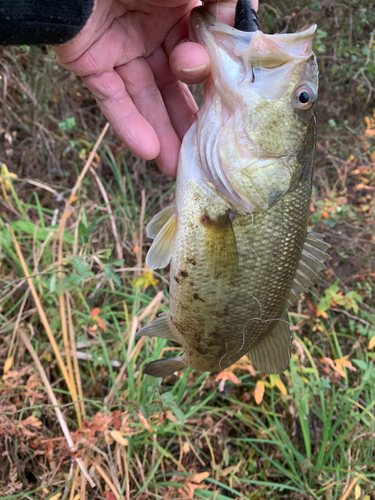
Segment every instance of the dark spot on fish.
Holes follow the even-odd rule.
[[[206,227],[210,221],[210,217],[206,214],[205,214],[201,216],[200,221],[202,225]]]
[[[224,309],[221,311],[219,311],[216,313],[217,317],[221,318],[222,317],[226,317],[228,315],[229,311],[229,306],[227,305],[225,305]]]
[[[180,275],[184,278],[188,277],[188,272],[184,270],[181,270],[180,273]]]
[[[206,348],[199,348],[198,347],[197,352],[202,355],[206,355],[208,353],[208,349]]]
[[[178,283],[180,283],[180,279],[176,276],[174,276],[175,281]]]
[[[189,263],[192,265],[196,265],[196,261],[192,258],[188,258],[186,259],[188,264]]]
[[[203,302],[205,302],[205,300],[200,297],[199,297],[198,293],[194,293],[193,296],[193,297],[195,300],[199,300]]]

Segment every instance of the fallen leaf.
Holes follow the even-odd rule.
[[[91,312],[91,317],[98,316],[100,312],[100,309],[98,307],[94,308]]]
[[[276,386],[285,397],[287,394],[287,390],[284,384],[281,380],[278,380],[275,385],[277,385]]]
[[[355,487],[354,493],[355,495],[355,500],[358,500],[360,498],[361,494],[361,487],[357,484]]]
[[[371,350],[372,349],[375,347],[375,336],[374,336],[370,338],[368,348],[369,349]]]
[[[259,405],[262,401],[264,395],[265,387],[263,382],[262,381],[258,381],[256,385],[256,387],[254,393],[255,402]]]
[[[58,500],[62,494],[63,493],[59,492],[58,493],[49,498],[49,500]]]
[[[197,484],[199,484],[205,479],[209,477],[210,473],[208,472],[204,472],[200,473],[196,473],[191,477],[189,478],[191,482],[193,482]]]
[[[128,439],[125,437],[124,436],[122,432],[115,430],[113,430],[109,432],[109,433],[112,438],[113,439],[120,444],[124,446],[127,446],[128,444]]]
[[[138,417],[141,423],[143,424],[147,431],[152,432],[152,430],[148,421],[142,414],[141,412],[138,412]]]
[[[12,365],[13,361],[13,357],[8,357],[10,358],[7,358],[4,364],[3,371],[4,374],[6,374],[10,369]]]

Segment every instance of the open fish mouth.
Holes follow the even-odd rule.
[[[223,44],[227,50],[229,38],[233,45],[233,51],[236,56],[248,56],[255,67],[274,68],[290,62],[308,60],[312,54],[312,42],[316,33],[317,25],[306,26],[296,33],[286,33],[270,35],[265,34],[253,28],[259,27],[255,12],[249,5],[247,13],[243,9],[240,14],[236,13],[235,28],[217,20],[213,14],[201,6],[192,10],[190,17],[191,35],[209,51],[217,51],[217,46]]]

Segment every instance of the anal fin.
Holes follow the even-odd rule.
[[[144,374],[149,375],[156,377],[165,377],[172,374],[177,371],[185,368],[188,366],[185,361],[185,359],[182,355],[181,357],[160,359],[149,363],[144,367],[143,372]]]
[[[316,283],[320,271],[327,268],[326,267],[323,262],[331,258],[325,251],[331,246],[323,240],[323,236],[318,233],[312,232],[307,232],[306,239],[303,247],[300,261],[298,265],[295,277],[288,298],[289,305],[291,305],[299,299],[303,293],[307,291],[308,287]]]
[[[137,332],[137,336],[157,337],[174,341],[179,342],[175,335],[172,329],[172,323],[170,318],[169,311],[161,314],[154,320],[150,324],[143,327]]]
[[[287,369],[289,364],[291,353],[291,336],[287,313],[284,311],[279,320],[275,320],[275,326],[267,336],[257,345],[248,352],[247,356],[256,368],[267,374],[277,374],[281,373]]]

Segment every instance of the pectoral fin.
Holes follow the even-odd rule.
[[[318,280],[320,271],[327,268],[326,267],[323,262],[331,258],[325,251],[331,246],[322,240],[323,236],[318,233],[312,232],[307,232],[306,240],[302,250],[301,260],[300,260],[288,299],[290,305],[299,300],[302,294],[307,291],[308,287],[314,284]]]
[[[147,227],[147,234],[151,237],[155,234],[155,239],[146,257],[146,264],[149,270],[157,269],[161,269],[167,266],[172,256],[176,233],[177,231],[177,214],[169,207],[163,211],[154,218]],[[165,218],[170,215],[169,219],[165,222]]]
[[[214,219],[204,215],[201,220],[206,229],[205,253],[207,257],[209,267],[215,276],[219,277],[223,275],[230,277],[238,270],[238,262],[235,236],[230,218],[228,212]]]
[[[291,337],[290,328],[286,311],[285,310],[279,321],[275,321],[276,324],[272,331],[257,345],[248,352],[247,356],[257,369],[267,374],[279,374],[286,370],[289,364],[291,353]]]
[[[189,365],[186,364],[184,356],[180,356],[182,357],[160,359],[147,364],[144,368],[143,371],[144,374],[149,375],[156,377],[165,377],[172,374],[177,371],[185,368]]]
[[[166,223],[168,222],[175,212],[175,206],[174,204],[165,208],[160,212],[154,216],[147,226],[146,229],[147,236],[150,238],[155,239],[158,234]]]
[[[137,333],[138,336],[156,337],[171,340],[177,342],[179,342],[175,335],[172,329],[172,323],[170,318],[169,311],[161,314],[153,321],[149,324],[140,329]]]

